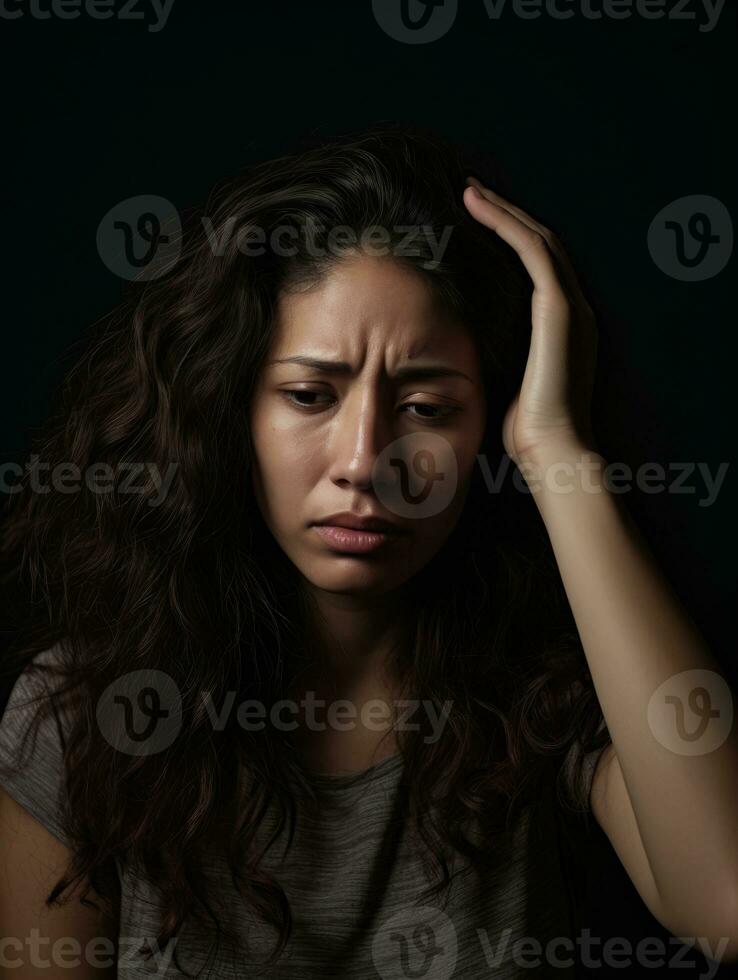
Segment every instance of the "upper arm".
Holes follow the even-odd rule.
[[[117,923],[105,919],[103,913],[80,904],[81,885],[77,885],[72,897],[59,907],[44,908],[44,900],[66,869],[71,856],[68,848],[0,787],[0,934],[4,939],[0,960],[0,978],[11,977],[15,980],[33,980],[66,975],[84,980],[112,980],[117,976],[116,962],[118,932]],[[36,946],[33,940],[34,929],[41,938]],[[94,901],[94,891],[87,896]]]

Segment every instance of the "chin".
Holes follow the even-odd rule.
[[[411,577],[414,571],[405,574],[392,563],[371,558],[340,555],[324,561],[311,563],[310,567],[300,569],[302,575],[314,588],[337,594],[379,596],[401,586]]]

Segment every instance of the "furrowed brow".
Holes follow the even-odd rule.
[[[409,365],[398,368],[394,376],[399,380],[414,380],[423,378],[442,377],[460,377],[470,382],[473,380],[462,371],[443,364],[428,364],[426,365]],[[351,366],[346,362],[320,359],[307,356],[296,355],[292,357],[276,359],[267,363],[271,364],[292,363],[312,368],[322,373],[351,375],[352,371]]]

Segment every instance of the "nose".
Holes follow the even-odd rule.
[[[329,474],[331,481],[343,487],[350,486],[363,490],[371,490],[373,469],[378,456],[394,437],[391,400],[383,397],[377,386],[359,386],[344,398],[339,411],[334,418],[335,429],[331,432],[329,448]]]

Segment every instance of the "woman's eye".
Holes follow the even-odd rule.
[[[303,408],[309,408],[321,403],[311,399],[316,399],[321,395],[331,398],[327,393],[303,389],[297,390],[285,390],[283,393],[291,403]],[[298,400],[298,396],[304,396],[308,398],[308,402],[302,402]]]
[[[407,403],[402,409],[413,408],[422,410],[419,414],[413,413],[415,417],[433,421],[440,420],[453,414],[460,409],[450,406],[442,406],[425,403]],[[437,414],[422,414],[426,411]]]

